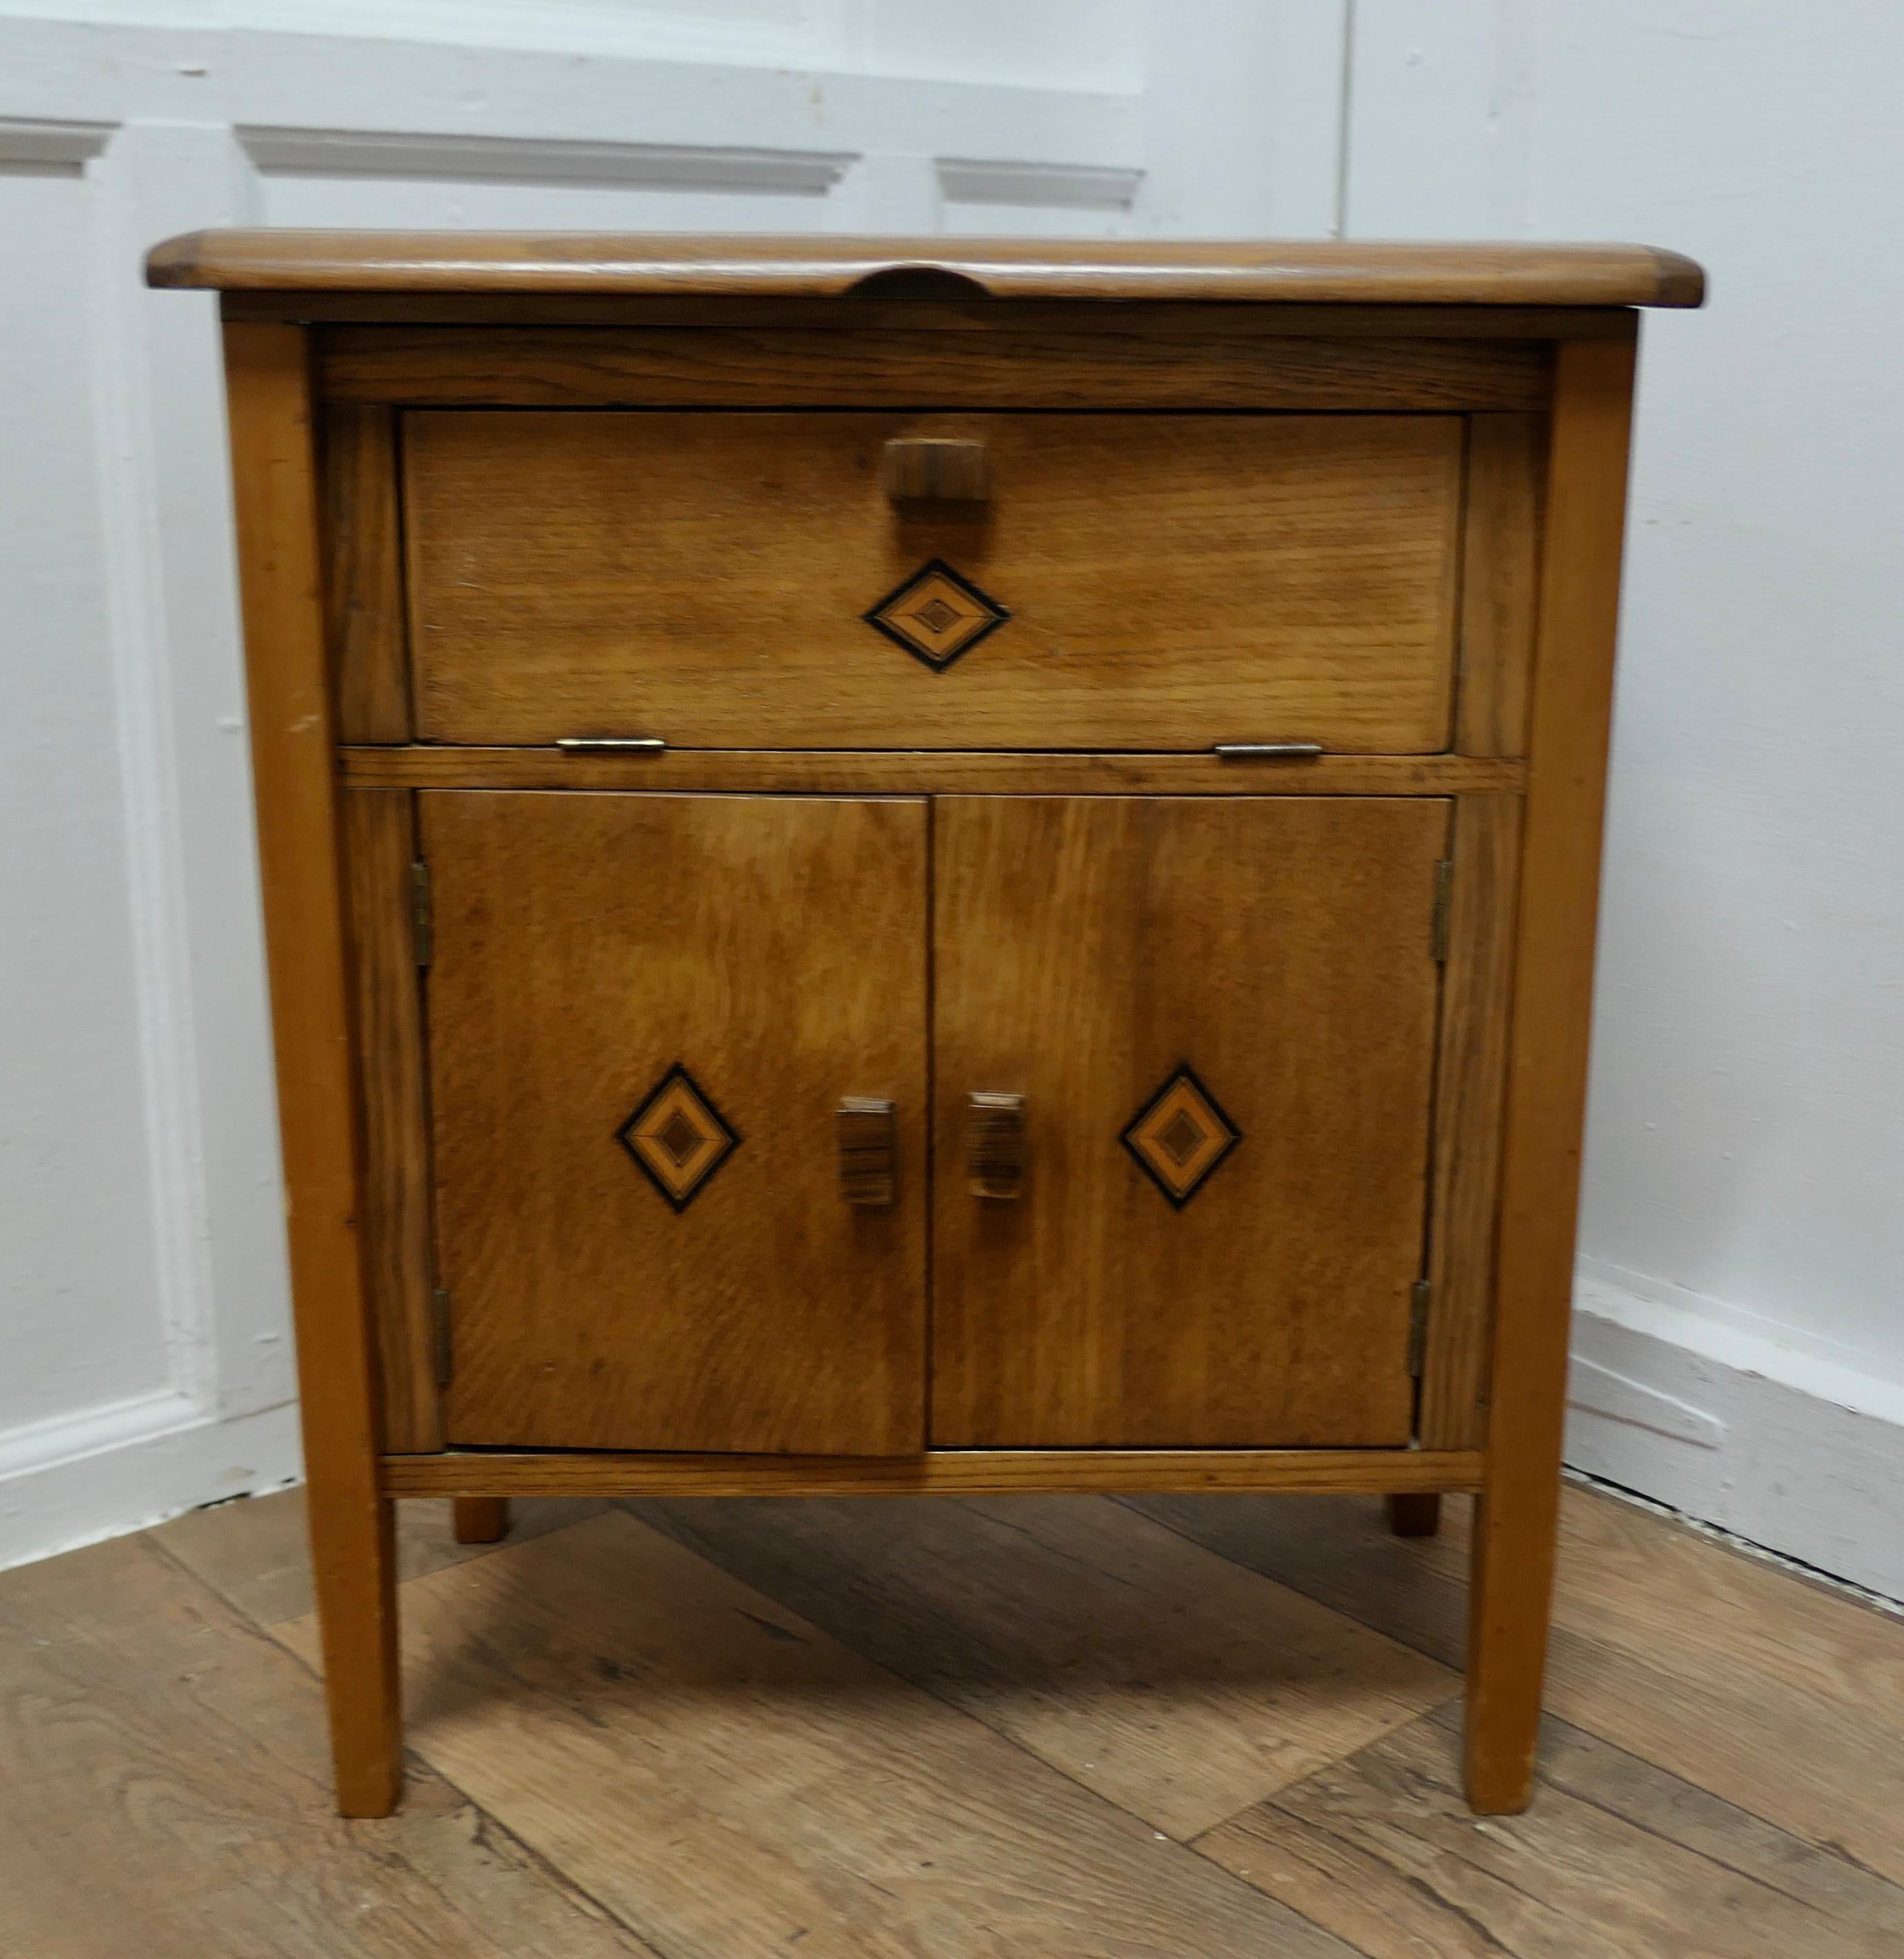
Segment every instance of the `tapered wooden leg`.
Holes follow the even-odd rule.
[[[325,1488],[314,1482],[310,1500],[313,1568],[339,1811],[345,1817],[380,1818],[393,1813],[401,1795],[402,1749],[393,1503]]]
[[[379,1488],[380,1434],[374,1339],[365,1287],[358,1099],[351,1068],[354,1037],[339,865],[333,691],[326,655],[309,338],[303,328],[273,322],[230,322],[225,334],[229,414],[264,916],[272,982],[272,1022],[313,1571],[340,1811],[348,1816],[386,1816],[396,1805],[402,1776],[393,1503]]]
[[[484,1497],[460,1497],[453,1499],[454,1537],[459,1544],[482,1544],[497,1542],[507,1535],[510,1523],[508,1499]]]
[[[1516,1814],[1527,1808],[1532,1795],[1537,1750],[1553,1570],[1559,1488],[1557,1461],[1553,1475],[1500,1489],[1477,1500],[1474,1516],[1467,1669],[1465,1784],[1470,1806],[1479,1815]]]
[[[1406,1538],[1422,1538],[1435,1536],[1440,1527],[1442,1498],[1437,1492],[1391,1494],[1386,1499],[1388,1522],[1394,1535]]]
[[[1593,947],[1635,352],[1631,341],[1579,340],[1558,344],[1549,439],[1537,630],[1505,1105],[1484,1495],[1475,1510],[1469,1646],[1465,1781],[1471,1807],[1485,1815],[1522,1810],[1532,1794],[1553,1568],[1566,1390],[1568,1336],[1592,999]]]

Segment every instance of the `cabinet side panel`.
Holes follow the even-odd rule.
[[[394,743],[409,740],[412,723],[400,564],[401,537],[394,410],[376,405],[332,405],[325,414],[323,451],[325,565],[339,738],[346,742]]]
[[[316,489],[307,341],[297,327],[235,324],[224,330],[233,470],[259,838],[313,1563],[340,1807],[347,1815],[387,1814],[402,1775],[390,1508],[379,1494],[374,1354],[361,1270],[351,1027],[338,862],[333,716],[325,663]]]
[[[1426,1449],[1477,1446],[1485,1421],[1482,1406],[1493,1279],[1502,1108],[1521,821],[1519,797],[1496,795],[1459,798],[1455,806],[1451,891],[1437,1079],[1429,1267],[1432,1300],[1422,1383],[1419,1438]]]
[[[365,1280],[380,1362],[384,1448],[393,1453],[434,1450],[443,1444],[429,1295],[433,1284],[421,1009],[414,923],[412,872],[416,855],[411,795],[401,791],[348,790],[342,796],[342,829],[363,1116],[364,1186],[361,1216]]]
[[[1455,746],[1461,754],[1518,757],[1526,753],[1528,692],[1538,585],[1537,557],[1543,443],[1542,418],[1532,414],[1480,414],[1468,420]]]

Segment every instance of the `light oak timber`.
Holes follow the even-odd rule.
[[[1550,1720],[1544,1730],[1543,1793],[1530,1815],[1477,1831],[1451,1773],[1450,1716],[1438,1711],[1246,1811],[1197,1840],[1199,1850],[1375,1959],[1484,1953],[1502,1959],[1675,1959],[1697,1952],[1704,1959],[1867,1959],[1904,1948],[1904,1891],[1577,1728]]]
[[[910,1454],[924,1442],[927,811],[920,801],[430,792],[421,796],[421,826],[436,914],[430,989],[431,1091],[439,1251],[454,1352],[443,1430],[453,1442],[530,1447]],[[699,1183],[664,1192],[617,1138],[678,1065],[734,1144]],[[851,1206],[840,1195],[834,1111],[843,1093],[892,1100],[900,1167],[895,1203]]]
[[[998,295],[1142,300],[1182,298],[1332,303],[1696,306],[1703,299],[1703,275],[1694,262],[1670,252],[1627,243],[1537,244],[1288,241],[1068,240],[1060,252],[1047,240],[647,234],[233,229],[184,233],[154,246],[146,260],[148,284],[226,290],[720,293],[806,296],[892,287],[958,287]]]
[[[484,1497],[453,1499],[453,1533],[459,1545],[488,1545],[500,1542],[507,1535],[510,1524],[508,1500]]]
[[[698,748],[758,742],[766,729],[791,747],[1192,748],[1238,739],[1295,739],[1378,754],[1444,750],[1450,729],[1462,424],[1452,415],[1257,417],[478,413],[425,411],[404,418],[405,516],[417,732],[431,742],[549,743],[564,738],[647,735]],[[985,440],[994,485],[986,504],[892,504],[880,478],[883,446],[892,437],[942,433]],[[905,638],[903,592],[932,563],[942,563],[1009,617],[982,637],[938,644]],[[893,640],[864,616],[883,604]]]
[[[415,926],[414,868],[418,855],[411,794],[400,791],[346,789],[340,799],[340,846],[348,928],[361,1116],[362,1195],[359,1218],[366,1289],[377,1338],[383,1447],[395,1451],[435,1451],[443,1445],[431,1295],[434,1284],[428,1116],[424,1104],[425,1040]]]
[[[1215,341],[1191,332],[1114,336],[1055,326],[963,336],[950,360],[943,340],[905,328],[856,327],[849,332],[739,328],[339,327],[319,329],[321,386],[327,401],[450,408],[958,408],[1027,410],[1501,411],[1543,408],[1549,398],[1550,358],[1544,343],[1489,338],[1264,336]]]
[[[1467,1786],[1476,1811],[1504,1814],[1524,1808],[1531,1792],[1553,1558],[1591,1014],[1594,938],[1635,359],[1632,346],[1600,341],[1562,348],[1549,449],[1537,642],[1510,1043],[1491,1374],[1487,1486],[1476,1520],[1470,1627]]]
[[[1531,415],[1483,414],[1469,418],[1455,748],[1463,754],[1518,756],[1526,754],[1527,704],[1537,609],[1544,431],[1541,418]]]
[[[308,347],[300,329],[237,324],[225,329],[225,354],[253,757],[304,1437],[310,1491],[310,1523],[340,1808],[346,1815],[386,1815],[398,1799],[401,1765],[391,1506],[377,1488],[378,1387],[359,1226],[360,1167],[352,1012],[339,868],[332,698],[326,669]]]
[[[0,1951],[16,1959],[513,1959],[528,1953],[574,1959],[655,1959],[653,1949],[612,1922],[558,1870],[523,1846],[433,1770],[415,1767],[402,1815],[368,1833],[335,1817],[324,1756],[323,1691],[312,1670],[193,1576],[149,1535],[120,1539],[0,1574]],[[227,1530],[266,1499],[195,1514]],[[284,1549],[299,1518],[278,1510]]]
[[[1222,1561],[1121,1504],[1101,1499],[1023,1497],[963,1502],[898,1499],[884,1503],[685,1501],[633,1506],[634,1514],[895,1673],[979,1719],[1070,1777],[1173,1837],[1185,1840],[1459,1695],[1459,1675],[1280,1586]]]
[[[342,779],[351,786],[869,794],[1073,794],[1462,795],[1516,792],[1524,783],[1525,765],[1516,760],[1451,756],[1336,756],[1254,761],[1228,761],[1208,754],[1066,751],[876,751],[673,748],[645,754],[567,754],[551,747],[418,746],[344,748],[338,757]]]
[[[1466,1787],[1473,1808],[1503,1814],[1527,1799],[1540,1707],[1636,306],[1698,303],[1702,275],[1686,262],[1633,248],[230,234],[172,242],[152,266],[155,283],[228,287],[235,468],[311,1499],[344,1806],[375,1814],[394,1800],[393,1519],[399,1494],[438,1500],[437,1535],[493,1539],[506,1505],[697,1494],[1275,1492],[1302,1532],[1311,1493],[1369,1495],[1372,1596],[1439,1658],[1461,1650],[1452,1558],[1470,1555]],[[1207,981],[1222,996],[1175,1019],[1219,1040],[1212,1058],[1179,1029],[1239,1148],[1195,1192],[1175,1104],[1135,1124],[1162,1079],[1120,1084],[1116,1124],[1073,1104],[1109,1093],[1083,1065],[1032,1086],[1016,1202],[965,1195],[955,1211],[961,1095],[1014,1053],[937,1055],[937,1028],[1105,1024],[1117,1056]],[[990,1229],[1047,1234],[1094,1212],[1101,1155],[1174,1215],[1167,1265],[1129,1257],[1136,1313],[1098,1277],[1017,1287],[1078,1338],[1064,1370],[982,1339],[978,1392],[960,1380],[959,1293],[941,1275],[934,1364],[920,1352],[928,1260],[962,1257],[971,1205]],[[1563,1712],[1597,1696],[1622,1745],[1691,1763],[1733,1799],[1765,1780],[1745,1687],[1748,1668],[1617,1652],[1563,1624],[1556,1677]],[[1872,1869],[1888,1869],[1894,1817],[1894,1723],[1860,1728],[1836,1682],[1798,1678],[1775,1693],[1759,1722],[1787,1769],[1756,1799],[1818,1843],[1834,1827]],[[1261,1259],[1295,1335],[1247,1318],[1203,1268],[1219,1257],[1202,1229],[1285,1135],[1320,1140],[1291,1175],[1405,1148],[1408,1227],[1378,1195]],[[399,900],[410,809],[538,807],[536,847],[475,853],[478,875],[440,912],[457,947],[419,989]],[[1140,833],[1045,878],[1044,910],[1092,906],[1028,957],[1010,907],[974,903],[958,805],[984,805],[1001,837],[1035,831],[1057,805],[1081,836],[1141,808]],[[1262,809],[1303,832],[1361,840],[1283,904],[1222,881]],[[907,805],[923,843],[916,875],[794,864],[792,833]],[[1302,1103],[1281,1077],[1266,1102],[1252,1076],[1246,1004],[1333,935],[1326,970],[1279,1001],[1276,1026],[1344,1106]],[[564,1691],[576,1732],[507,1736],[512,1773],[496,1785],[542,1828],[558,1767],[587,1752],[594,1686]],[[892,1099],[895,1205],[844,1203],[835,1111]],[[841,991],[918,1021],[877,1051],[910,1067],[906,1092],[857,1078],[827,1046]],[[751,1128],[723,1079],[733,1072],[723,1015],[758,967],[779,972],[777,1049],[748,1049],[745,1096],[785,1103]],[[1337,1039],[1324,1024],[1358,987],[1400,975],[1420,1011],[1401,1045]],[[545,1568],[532,1547],[451,1546],[470,1561],[431,1580],[447,1624],[456,1587],[501,1599]],[[892,487],[969,491],[980,481],[898,465],[984,448],[989,496],[890,500],[879,462],[899,443]],[[686,1880],[666,1920],[672,1943],[720,1943],[722,1900]],[[1149,1948],[1255,1951],[1264,1926],[1149,1926]],[[796,1885],[750,1922],[763,1951],[813,1930]],[[453,1268],[447,1426],[434,1391],[436,1259]],[[1223,1396],[1282,1341],[1298,1394]],[[599,1686],[621,1677],[593,1634],[544,1658]],[[707,1105],[742,1146],[698,1195],[686,1164],[707,1161]],[[692,1286],[656,1266],[644,1232],[698,1247]],[[1146,1811],[1185,1828],[1221,1802],[1152,1793]],[[1436,852],[1362,832],[1435,812]],[[777,1811],[746,1812],[768,1865],[790,1869]],[[1820,1738],[1857,1766],[1848,1808],[1820,1765]],[[885,1165],[853,1158],[846,1197],[885,1196]],[[1273,763],[1219,759],[1216,745],[1316,746]],[[896,1218],[903,1271],[859,1268]],[[1339,1151],[1330,1139],[1378,1107],[1394,1123]],[[955,668],[990,599],[1012,615]],[[900,595],[942,558],[940,607]],[[1065,1921],[1095,1959],[1117,1950],[1095,1922]],[[632,1107],[650,1080],[673,1084],[637,1134]],[[1451,909],[1415,873],[1454,859]],[[642,903],[666,928],[622,958]],[[1426,1332],[1410,1338],[1407,1290],[1426,1278]],[[713,1399],[708,1355],[748,1362]],[[1358,1535],[1332,1495],[1331,1557]],[[626,1548],[578,1527],[586,1561]],[[872,1351],[903,1321],[911,1357]]]
[[[1897,1620],[1686,1529],[1578,1487],[1565,1487],[1547,1697],[1552,1713],[1812,1843],[1904,1884],[1904,1776],[1903,1628]],[[1407,1541],[1391,1536],[1377,1503],[1292,1494],[1259,1500],[1181,1495],[1135,1500],[1137,1508],[1200,1543],[1452,1665],[1463,1661],[1471,1545],[1469,1503],[1450,1503],[1438,1538]]]
[[[1429,1448],[1479,1447],[1485,1439],[1485,1389],[1494,1281],[1508,1030],[1512,1005],[1513,927],[1520,869],[1521,799],[1511,795],[1470,795],[1456,801],[1435,1091],[1433,1193],[1429,1230],[1430,1301],[1417,1436]]]
[[[1283,1491],[1340,1493],[1478,1491],[1484,1461],[1477,1452],[1397,1449],[1263,1449],[936,1450],[903,1458],[812,1458],[716,1454],[477,1451],[383,1459],[382,1484],[389,1496],[828,1496],[945,1494],[965,1495]]]
[[[321,448],[326,587],[339,739],[346,741],[406,741],[412,728],[403,605],[394,411],[377,405],[332,405],[324,414]]]
[[[1541,341],[1601,337],[1632,339],[1640,315],[1631,307],[1330,304],[1324,313],[1310,304],[1275,302],[1133,301],[1107,308],[1081,307],[1072,301],[983,297],[950,300],[856,294],[828,298],[548,293],[285,292],[226,291],[221,300],[222,317],[316,325],[489,325],[742,328],[847,332],[867,329],[914,332],[994,333],[1055,329],[1070,334],[1159,335],[1211,342],[1255,337],[1493,339]]]
[[[1431,1493],[1391,1494],[1386,1499],[1386,1511],[1391,1531],[1400,1538],[1423,1538],[1435,1536],[1440,1528],[1442,1504],[1438,1494]]]
[[[1065,1849],[1138,1811],[1133,1855],[1267,1775],[1279,1785],[1193,1841],[1197,1851],[1365,1959],[1510,1953],[1519,1959],[1806,1959],[1904,1950],[1899,1862],[1904,1621],[1642,1510],[1575,1487],[1565,1492],[1552,1691],[1539,1798],[1525,1818],[1477,1828],[1461,1804],[1454,1706],[1356,1746],[1428,1682],[1343,1611],[1458,1662],[1467,1503],[1452,1503],[1443,1540],[1394,1540],[1374,1500],[1222,1497],[1111,1503],[1018,1497],[948,1504],[643,1503],[636,1514],[752,1589],[693,1594],[693,1613],[746,1612],[696,1670],[689,1636],[658,1668],[630,1653],[628,1612],[660,1574],[621,1545],[550,1552],[610,1592],[558,1653],[517,1602],[549,1589],[539,1569],[444,1597],[419,1662],[415,1719],[426,1752],[446,1722],[494,1807],[480,1807],[417,1760],[404,1816],[365,1833],[331,1818],[314,1677],[256,1632],[308,1608],[301,1490],[190,1513],[147,1534],[1,1573],[0,1950],[40,1959],[275,1954],[360,1959],[542,1951],[583,1959],[651,1952],[615,1913],[650,1908],[650,1846],[621,1811],[599,1828],[571,1798],[567,1758],[524,1727],[605,1718],[602,1794],[620,1804],[655,1745],[648,1705],[668,1697],[671,1786],[723,1802],[729,1735],[770,1735],[776,1764],[789,1722],[855,1764],[798,1784],[858,1854],[839,1783],[893,1787],[875,1752],[954,1735],[934,1699],[1017,1742],[1010,1801],[1050,1769],[1095,1790],[1002,1846],[1020,1894],[987,1872],[933,1915],[930,1949],[940,1959],[1047,1959],[1054,1938],[1118,1934],[1083,1920]],[[674,1901],[708,1870],[696,1949],[739,1955],[774,1929],[755,1915],[762,1884],[733,1881],[736,1852],[770,1861],[789,1807],[784,1782],[702,1861],[659,1873]],[[932,1754],[923,1788],[904,1770],[904,1843],[968,1836],[974,1793],[997,1783]],[[818,1637],[873,1663],[849,1691],[748,1667],[749,1626],[764,1650]],[[515,1554],[454,1544],[441,1500],[399,1503],[406,1573]],[[903,1944],[917,1893],[895,1856],[853,1933],[859,1950]],[[1180,1548],[1106,1520],[1140,1510],[1168,1519]],[[1195,1923],[1162,1932],[1143,1959],[1205,1949]],[[541,1531],[589,1505],[526,1502],[520,1529]],[[1228,1567],[1182,1541],[1187,1516],[1206,1519]],[[1255,1928],[1264,1952],[1280,1952],[1279,1921]],[[548,1834],[532,1849],[514,1834],[525,1815]],[[313,1657],[312,1629],[298,1625],[284,1641]]]
[[[1404,1443],[1411,1436],[1414,1386],[1407,1369],[1411,1289],[1421,1273],[1438,970],[1431,949],[1438,862],[1445,853],[1450,806],[1432,799],[1320,799],[947,798],[933,811],[935,1161],[958,1162],[968,1091],[1020,1094],[1025,1099],[1025,1199],[1012,1205],[974,1199],[960,1176],[935,1181],[931,1437],[941,1447],[1357,1446]],[[1187,1064],[1199,1086],[1175,1119],[1236,1141],[1191,1190],[1166,1194],[1118,1141]]]
[[[152,1529],[149,1540],[258,1625],[267,1628],[310,1615],[313,1608],[304,1488],[299,1487],[238,1503],[189,1512]],[[492,1543],[466,1544],[456,1537],[454,1500],[435,1500],[396,1503],[396,1557],[402,1582],[491,1552]],[[604,1509],[606,1500],[580,1498],[523,1499],[507,1503],[510,1542],[520,1542],[583,1520]]]
[[[615,1512],[553,1536],[491,1554],[405,1587],[406,1662],[415,1689],[416,1753],[529,1850],[546,1859],[623,1926],[674,1959],[757,1959],[810,1951],[816,1959],[1156,1959],[1183,1953],[1209,1959],[1355,1959],[1349,1948],[939,1700],[898,1680],[786,1608],[625,1514]],[[281,1637],[307,1652],[307,1628],[291,1627]]]

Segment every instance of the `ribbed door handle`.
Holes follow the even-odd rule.
[[[848,1205],[867,1207],[890,1206],[895,1201],[897,1148],[895,1105],[890,1100],[850,1096],[841,1099],[835,1115],[841,1195]]]
[[[1021,1195],[1025,1163],[1024,1097],[1016,1094],[975,1091],[968,1099],[968,1164],[969,1187],[974,1196],[995,1201],[1016,1201]]]
[[[990,494],[989,456],[982,440],[920,437],[898,437],[887,440],[883,450],[883,481],[887,498],[895,502],[920,501],[983,502]]]

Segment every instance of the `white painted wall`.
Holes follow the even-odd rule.
[[[293,1389],[213,300],[141,290],[143,251],[170,233],[218,223],[1126,233],[1162,230],[1321,232],[1333,221],[1345,0],[1200,0],[1190,33],[1165,0],[87,0],[0,6],[0,212],[8,280],[0,322],[0,1566],[297,1474]]]
[[[138,289],[138,254],[166,233],[219,222],[1458,237],[1636,237],[1692,251],[1713,275],[1708,310],[1648,320],[1611,814],[1571,1453],[1575,1462],[1842,1573],[1904,1596],[1904,875],[1893,841],[1904,680],[1893,624],[1904,380],[1890,348],[1904,270],[1889,237],[1904,149],[1896,90],[1904,20],[1874,0],[1054,0],[1037,8],[993,0],[0,0],[0,211],[17,279],[0,319],[0,672],[13,711],[0,738],[5,964],[1,981],[0,1564],[295,1473],[282,1263],[211,302]]]
[[[1904,367],[1896,351],[1904,272],[1893,234],[1904,168],[1904,15],[1873,0],[1599,0],[1591,7],[1558,0],[1357,0],[1346,217],[1359,235],[1638,237],[1687,250],[1709,268],[1712,298],[1702,313],[1649,316],[1645,332],[1599,976],[1572,1455],[1577,1462],[1838,1572],[1904,1596],[1904,646],[1896,513],[1904,506]]]

